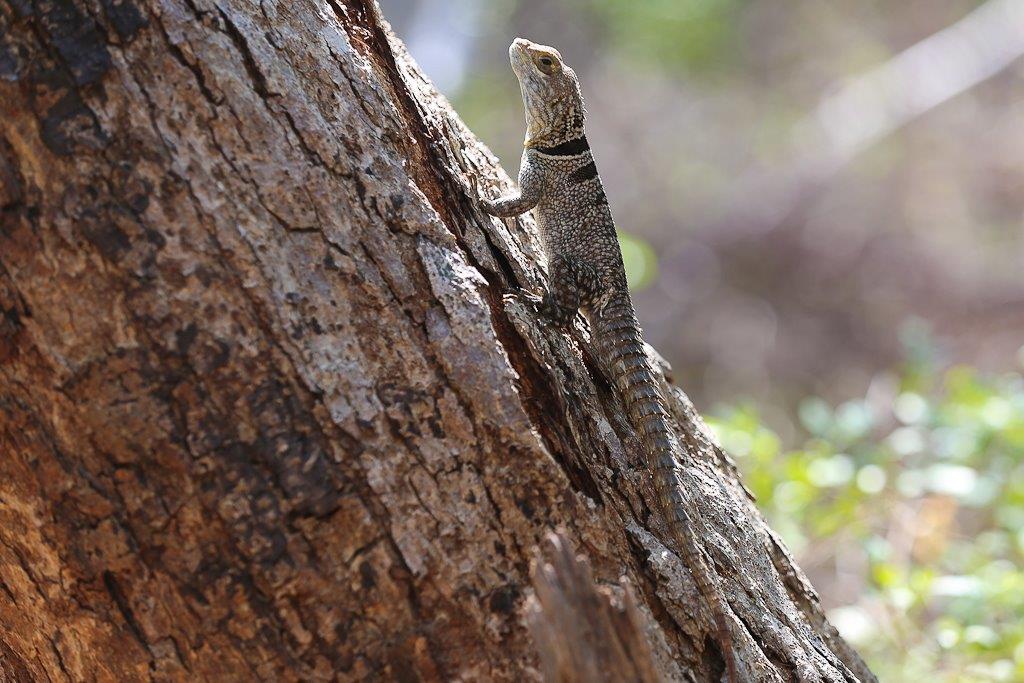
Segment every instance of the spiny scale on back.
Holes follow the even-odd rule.
[[[635,429],[640,435],[654,480],[661,514],[665,517],[680,557],[687,563],[704,600],[712,610],[730,681],[737,681],[725,601],[695,541],[686,510],[686,494],[678,475],[676,455],[680,448],[669,422],[669,413],[654,370],[646,354],[627,286],[621,253],[608,203],[584,131],[585,109],[575,72],[564,63],[558,50],[517,38],[509,48],[510,61],[520,83],[526,112],[527,130],[519,177],[520,192],[494,200],[480,199],[482,209],[495,216],[515,216],[534,209],[549,262],[550,285],[541,305],[541,313],[560,324],[567,326],[581,307],[588,314],[603,363],[614,379]]]

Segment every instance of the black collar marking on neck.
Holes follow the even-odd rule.
[[[580,154],[590,149],[586,136],[582,135],[581,137],[561,143],[552,147],[534,147],[533,149],[540,153],[552,156],[572,156]]]

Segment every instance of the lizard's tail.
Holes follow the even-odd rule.
[[[679,553],[689,567],[697,587],[713,614],[719,643],[731,682],[737,682],[731,633],[728,626],[725,599],[712,580],[702,552],[696,543],[688,516],[684,489],[677,470],[676,454],[680,447],[671,428],[665,400],[662,396],[657,376],[644,348],[640,328],[628,295],[611,299],[600,313],[592,316],[595,338],[599,343],[603,364],[608,368],[624,402],[631,422],[637,431],[649,460],[659,504]]]

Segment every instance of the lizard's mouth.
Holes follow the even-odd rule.
[[[509,58],[514,70],[527,59],[528,49],[534,44],[525,38],[516,37],[510,45],[509,50]]]
[[[530,47],[533,43],[526,39],[520,37],[516,37],[513,41],[510,46],[510,53],[514,51],[523,52]]]

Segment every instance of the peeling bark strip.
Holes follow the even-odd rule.
[[[600,681],[617,682],[656,683],[662,680],[652,655],[649,640],[657,634],[648,634],[633,591],[627,580],[613,588],[595,586],[589,565],[584,558],[574,556],[571,544],[564,536],[550,533],[545,544],[546,558],[538,558],[530,570],[535,593],[527,602],[527,619],[539,652],[545,679],[549,681],[590,683]]]
[[[505,293],[540,284],[537,233],[528,221],[510,227],[482,216],[469,198],[470,177],[505,186],[509,180],[423,76],[370,3],[360,0],[242,2],[235,0],[0,0],[0,624],[0,676],[5,680],[537,680],[541,666],[525,624],[530,557],[548,529],[559,527],[589,559],[599,586],[629,578],[660,676],[714,681],[723,668],[688,571],[662,546],[645,473],[634,467],[637,443],[617,399],[589,368],[586,342],[547,330]],[[684,394],[673,388],[680,438],[691,449],[687,480],[699,508],[690,511],[731,603],[740,666],[750,680],[874,680],[864,664],[825,621],[813,591],[753,508],[726,456],[711,441]]]

